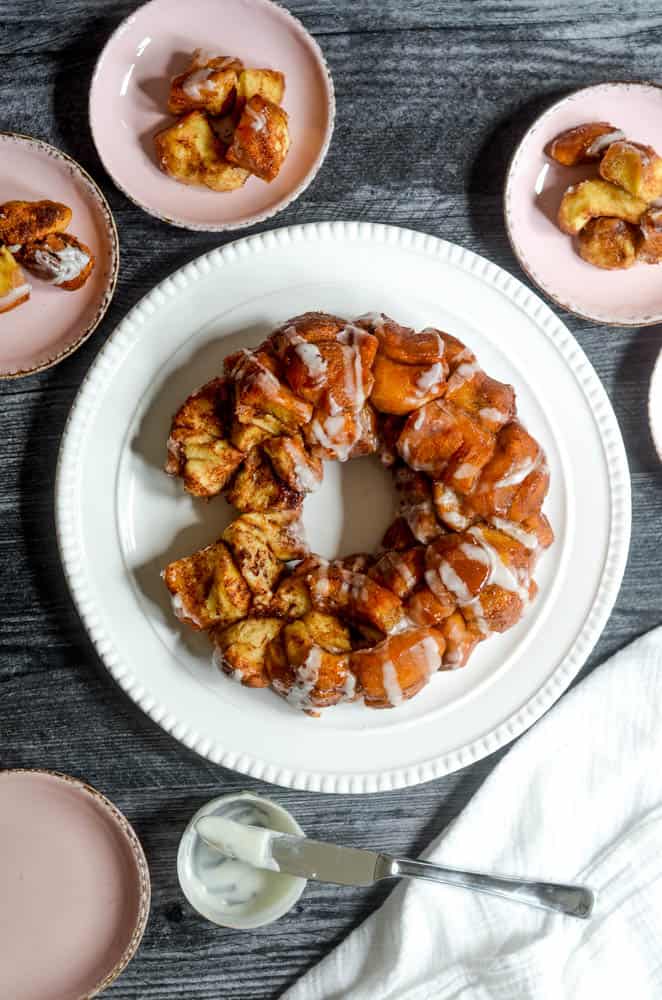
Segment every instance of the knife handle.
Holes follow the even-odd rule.
[[[594,893],[584,886],[525,880],[515,877],[494,876],[484,873],[461,870],[421,861],[403,859],[382,854],[377,864],[376,879],[399,877],[417,878],[471,889],[552,911],[586,919],[591,915],[594,903]]]

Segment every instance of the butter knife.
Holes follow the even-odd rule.
[[[422,861],[405,859],[379,852],[342,846],[237,823],[218,816],[201,817],[196,826],[198,834],[208,846],[227,856],[242,860],[257,867],[290,874],[316,881],[343,885],[366,886],[385,879],[400,878],[416,878],[475,890],[547,910],[585,919],[591,915],[594,903],[594,893],[584,886],[493,875],[481,872],[467,871]]]

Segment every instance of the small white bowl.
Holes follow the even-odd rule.
[[[270,871],[261,873],[262,890],[246,903],[224,906],[222,897],[210,888],[210,876],[219,865],[221,856],[205,845],[194,827],[202,816],[223,815],[230,819],[238,818],[242,806],[256,808],[261,815],[261,820],[266,827],[284,833],[303,836],[304,832],[291,814],[281,806],[264,797],[247,792],[217,797],[202,806],[191,819],[185,830],[180,842],[177,861],[178,876],[181,888],[190,904],[204,917],[217,925],[239,929],[252,929],[272,923],[282,917],[297,903],[306,885],[306,879]]]

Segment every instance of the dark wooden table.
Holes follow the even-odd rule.
[[[172,229],[142,213],[112,186],[94,151],[87,122],[87,91],[94,62],[109,33],[134,6],[123,0],[0,0],[0,127],[46,138],[80,161],[101,184],[115,214],[121,238],[122,266],[116,297],[102,326],[81,350],[57,368],[37,376],[0,384],[0,577],[3,587],[0,633],[0,766],[48,767],[82,776],[114,799],[134,823],[146,849],[152,874],[153,902],[150,923],[138,957],[107,994],[115,1000],[273,998],[327,952],[383,900],[386,890],[340,891],[330,886],[310,886],[296,910],[276,925],[253,933],[226,932],[203,921],[184,900],[177,885],[175,858],[179,835],[194,809],[214,795],[247,787],[268,793],[292,810],[310,834],[416,854],[463,806],[498,760],[498,754],[450,777],[411,789],[367,797],[328,797],[273,788],[221,769],[185,750],[132,707],[99,664],[70,601],[59,563],[54,533],[53,480],[60,435],[77,388],[105,338],[144,292],[174,269],[221,242],[217,236]],[[577,86],[608,79],[656,79],[662,59],[662,13],[658,3],[615,0],[561,0],[557,2],[429,0],[290,0],[290,6],[319,40],[335,79],[339,114],[328,159],[309,191],[270,225],[333,219],[365,219],[401,224],[457,241],[523,277],[508,246],[502,219],[501,194],[508,155],[533,118],[554,99]],[[647,383],[662,340],[662,328],[610,330],[564,316],[602,378],[621,424],[632,470],[634,520],[632,552],[617,606],[586,670],[661,620],[659,534],[662,529],[662,483],[646,420]]]

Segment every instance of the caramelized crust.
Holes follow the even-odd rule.
[[[335,564],[314,569],[307,578],[313,605],[318,610],[333,614],[341,614],[357,623],[372,626],[382,633],[387,634],[400,625],[404,617],[404,610],[401,602],[396,595],[364,574],[353,572]]]
[[[593,217],[614,217],[636,225],[647,208],[646,202],[604,179],[590,179],[568,188],[562,199],[558,215],[558,224],[562,231],[575,236]]]
[[[625,269],[630,267],[636,262],[639,237],[637,228],[623,220],[610,218],[594,218],[579,232],[578,247],[580,256],[589,263],[604,269]]]
[[[444,637],[436,630],[425,628],[416,628],[388,637],[371,649],[361,650],[352,653],[349,659],[350,668],[358,680],[366,706],[373,708],[390,708],[398,706],[418,693],[428,682],[431,675],[441,668],[445,645]]]
[[[349,655],[351,644],[348,630],[336,617],[316,611],[310,611],[299,620],[286,624],[277,639],[270,644],[267,659],[267,666],[273,689],[297,708],[314,713],[314,709],[327,707],[356,697],[356,680],[349,670]]]
[[[244,458],[244,454],[232,446],[226,438],[230,402],[229,381],[224,378],[215,378],[191,395],[173,417],[168,444],[168,457],[165,470],[168,474],[182,477],[187,491],[195,496],[210,497],[220,492]]]
[[[257,95],[277,105],[281,104],[285,93],[285,75],[279,71],[268,69],[243,69],[239,75],[237,86],[237,112],[241,112],[245,103]]]
[[[178,619],[196,629],[207,629],[215,625],[224,625],[242,618],[248,614],[251,602],[250,592],[227,547],[220,541],[199,551],[193,555],[173,562],[164,570],[164,580],[173,598],[173,609]]]
[[[203,112],[196,110],[187,113],[174,124],[158,132],[154,138],[159,168],[175,180],[189,185],[204,186],[217,191],[231,191],[243,186],[249,175],[247,170],[238,165],[226,161],[223,146]]]
[[[637,253],[638,259],[648,264],[656,264],[662,261],[662,209],[650,207],[640,220],[640,238]]]
[[[214,646],[214,661],[221,670],[248,687],[267,687],[270,683],[267,662],[269,646],[279,633],[284,624],[281,620],[267,617],[248,617],[226,628],[216,628],[211,631],[210,637]]]
[[[229,162],[247,171],[268,182],[274,180],[281,168],[287,154],[290,144],[287,113],[277,104],[256,93],[245,104],[226,157]]]
[[[26,302],[30,296],[30,286],[26,281],[22,269],[7,248],[0,246],[0,314],[8,312]]]
[[[73,235],[66,233],[52,233],[38,240],[27,242],[16,251],[16,257],[24,267],[37,277],[67,291],[75,291],[82,287],[90,276],[95,264],[95,258],[90,249]]]
[[[239,423],[254,425],[263,429],[270,435],[286,432],[295,432],[310,420],[312,413],[312,406],[296,397],[280,379],[277,361],[264,349],[256,352],[241,351],[227,357],[224,364],[225,371],[234,384],[234,416]]]
[[[320,459],[312,455],[305,449],[302,437],[298,434],[293,436],[281,435],[270,438],[263,444],[263,450],[269,458],[276,473],[280,478],[291,490],[306,493],[314,492],[321,485],[323,472]]]
[[[48,200],[34,201],[25,201],[13,200],[0,205],[0,244],[16,246],[42,239],[52,233],[62,233],[68,226],[72,217],[71,209],[66,205]]]
[[[600,164],[599,171],[604,179],[622,188],[634,198],[649,202],[662,196],[662,160],[652,147],[628,141],[618,141],[609,146]],[[627,219],[632,222],[639,220]]]
[[[564,131],[548,144],[546,151],[549,156],[564,166],[573,166],[598,160],[612,143],[625,137],[623,132],[606,122],[595,122],[582,124]]]
[[[282,511],[282,512],[245,513],[232,522],[223,533],[223,539],[231,549],[237,565],[260,608],[268,606],[272,598],[272,588],[283,572],[285,562],[303,557],[308,551],[303,540],[299,512]]]
[[[175,116],[194,110],[202,110],[213,116],[219,116],[231,110],[235,99],[239,78],[243,65],[239,59],[223,56],[205,57],[199,49],[194,52],[191,63],[185,72],[173,78],[168,103],[168,111]]]
[[[237,462],[224,481],[225,496],[241,513],[226,529],[220,543],[166,569],[166,579],[182,616],[209,631],[220,667],[248,686],[270,686],[291,705],[313,715],[328,706],[360,698],[371,707],[398,706],[425,686],[432,671],[462,667],[480,640],[514,626],[537,591],[532,576],[539,553],[552,543],[553,533],[541,509],[550,479],[543,450],[517,420],[514,390],[482,373],[472,352],[456,338],[435,329],[417,334],[380,315],[364,317],[354,325],[330,314],[314,312],[287,321],[256,350],[239,352],[225,359],[226,378],[213,380],[188,399],[174,420],[168,470],[185,477],[205,496],[215,475],[190,467],[203,434],[210,465],[230,448]],[[393,471],[400,502],[399,515],[383,537],[386,550],[376,559],[360,552],[330,563],[307,552],[299,518],[304,495],[322,482],[322,458],[344,460],[379,448]],[[415,372],[426,366],[443,365],[443,395],[422,403],[415,412],[377,416],[370,402],[379,394],[380,364]]]
[[[240,511],[297,510],[302,506],[303,494],[292,489],[276,476],[271,464],[259,448],[255,448],[247,455],[226,491],[226,499]]]

